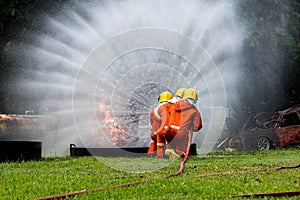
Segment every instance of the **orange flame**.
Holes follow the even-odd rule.
[[[100,102],[98,106],[100,112],[97,113],[97,120],[101,120],[100,121],[102,125],[102,131],[98,129],[93,129],[91,135],[94,137],[103,136],[103,134],[109,137],[113,145],[115,145],[122,146],[130,136],[125,130],[119,122],[119,121],[123,120],[121,119],[112,115],[110,111],[107,111],[108,107],[105,103],[101,102]],[[104,142],[101,140],[97,143],[100,145]]]

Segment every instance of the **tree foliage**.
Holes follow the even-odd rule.
[[[240,90],[241,98],[239,103],[249,112],[270,111],[280,109],[300,103],[300,93],[298,79],[300,74],[299,55],[300,39],[299,41],[300,21],[300,15],[299,13],[300,3],[296,1],[264,0],[252,0],[250,1],[244,0],[239,2],[238,13],[241,23],[245,25],[247,29],[243,52],[244,58],[242,64],[244,67],[244,75],[245,79],[241,83]]]
[[[24,64],[25,62],[15,57],[16,53],[21,53],[17,52],[27,41],[27,35],[31,30],[35,30],[39,20],[41,20],[38,17],[40,13],[48,13],[58,8],[63,3],[68,1],[66,0],[49,1],[35,0],[0,0],[0,68],[1,72],[0,77],[0,113],[23,113],[28,109],[38,110],[38,104],[40,100],[38,96],[38,92],[26,91],[22,85],[22,80],[27,79],[31,80],[32,76],[32,72],[36,66],[28,66]],[[14,48],[18,44],[19,48]]]

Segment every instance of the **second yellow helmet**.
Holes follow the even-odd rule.
[[[175,92],[174,96],[176,96],[182,98],[186,89],[187,88],[180,88]]]
[[[183,99],[185,99],[189,98],[195,101],[196,103],[198,99],[198,95],[195,89],[191,88],[188,89],[186,89],[183,96]]]

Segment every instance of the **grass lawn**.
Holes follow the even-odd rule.
[[[163,177],[171,173],[175,173],[179,169],[180,159],[174,160],[163,160],[155,158],[100,158],[90,157],[72,158],[68,157],[58,158],[44,158],[40,161],[16,162],[8,162],[0,164],[0,199],[32,199],[78,191],[85,189],[94,189],[123,184],[136,181],[146,181],[129,187],[113,188],[101,191],[90,192],[71,197],[66,199],[218,199],[228,199],[233,195],[274,192],[295,191],[300,189],[300,168],[294,169],[271,170],[251,172],[236,174],[215,176],[211,177],[198,177],[202,174],[224,172],[237,172],[241,171],[284,166],[294,166],[300,164],[300,146],[290,148],[265,152],[215,152],[205,156],[195,156],[187,160],[184,171],[181,175],[165,179]],[[268,197],[264,199],[300,199],[300,196],[292,197]],[[149,176],[151,178],[144,179],[145,176]]]

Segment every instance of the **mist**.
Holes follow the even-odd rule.
[[[29,31],[27,48],[20,49],[22,56],[18,58],[26,65],[35,66],[35,70],[30,72],[34,78],[22,82],[23,87],[30,91],[39,91],[40,99],[36,113],[43,115],[51,115],[57,119],[60,128],[58,138],[53,146],[56,150],[56,154],[64,154],[71,143],[81,146],[100,147],[148,146],[150,129],[149,114],[157,103],[158,94],[166,89],[174,93],[180,87],[192,87],[196,89],[199,95],[197,106],[202,115],[204,126],[202,130],[195,134],[194,141],[203,152],[209,152],[220,136],[227,113],[226,108],[232,99],[236,99],[240,68],[241,52],[245,30],[237,20],[235,12],[236,6],[234,1],[190,1],[186,2],[173,0],[157,1],[123,0],[125,1],[89,1],[84,3],[77,1],[62,5],[60,9],[47,13],[42,13],[38,16],[41,22],[41,26]]]

